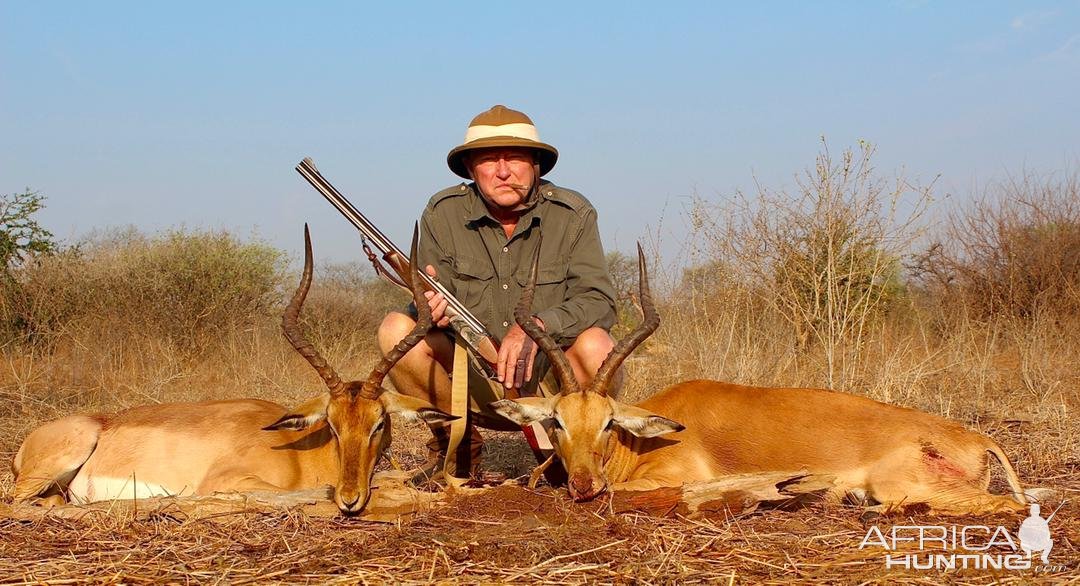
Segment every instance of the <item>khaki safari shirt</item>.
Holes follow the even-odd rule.
[[[509,240],[498,221],[491,216],[473,183],[456,185],[439,192],[431,198],[421,218],[420,264],[435,266],[439,281],[500,340],[514,323],[513,310],[529,280],[532,260],[542,231],[541,255],[532,313],[544,322],[546,331],[561,345],[568,346],[583,330],[593,326],[610,329],[615,319],[614,292],[599,236],[596,211],[581,194],[542,180],[537,203],[523,214]]]

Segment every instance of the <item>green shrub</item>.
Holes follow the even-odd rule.
[[[0,270],[4,270],[5,276],[15,264],[20,263],[29,255],[52,252],[55,248],[51,233],[40,226],[33,215],[44,207],[44,196],[28,189],[22,193],[0,195]]]
[[[132,312],[144,312],[146,324],[160,335],[191,346],[254,322],[255,318],[279,302],[278,288],[284,259],[280,251],[260,243],[242,243],[229,234],[209,232],[190,234],[174,230],[143,244],[127,248],[115,297]]]

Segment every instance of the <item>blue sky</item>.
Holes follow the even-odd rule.
[[[1023,170],[1076,169],[1080,151],[1080,0],[1023,3],[995,2],[658,3],[288,3],[0,2],[0,194],[35,188],[49,198],[40,220],[59,237],[70,241],[96,228],[132,225],[151,231],[177,226],[224,228],[261,237],[295,255],[301,249],[301,222],[312,222],[317,257],[338,262],[359,258],[356,234],[292,169],[303,156],[311,156],[326,176],[401,244],[430,194],[456,181],[444,165],[447,150],[459,143],[472,116],[498,102],[526,111],[538,123],[542,138],[560,148],[561,160],[549,179],[585,193],[598,209],[607,246],[629,252],[634,240],[660,226],[677,241],[682,205],[692,193],[717,201],[758,181],[774,188],[792,184],[792,175],[812,164],[823,135],[835,151],[864,139],[878,145],[878,167],[886,175],[903,166],[908,176],[926,182],[941,174],[937,193],[965,197],[973,186]]]

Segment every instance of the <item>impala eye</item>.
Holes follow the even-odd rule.
[[[552,423],[552,427],[557,430],[563,430],[564,428],[561,422],[558,418],[553,418],[551,419]]]
[[[611,431],[613,428],[614,422],[613,418],[612,420],[609,420],[604,428],[605,433],[606,432]]]

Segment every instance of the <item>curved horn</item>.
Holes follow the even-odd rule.
[[[340,378],[334,370],[305,337],[297,322],[300,311],[309,289],[312,278],[312,251],[308,225],[304,223],[305,251],[304,266],[300,283],[292,298],[285,309],[282,319],[282,328],[284,335],[296,351],[304,357],[318,373],[330,390],[331,394],[343,393],[344,386]]]
[[[424,289],[418,259],[418,243],[419,233],[418,224],[414,224],[414,230],[410,250],[410,259],[411,273],[410,284],[412,289],[414,302],[418,314],[418,318],[413,330],[394,347],[380,362],[373,370],[363,385],[361,391],[366,397],[374,399],[380,394],[382,381],[396,363],[426,335],[432,326],[432,319],[431,310],[424,293]]]
[[[547,356],[558,379],[563,395],[579,391],[578,384],[568,359],[562,350],[549,334],[542,330],[532,318],[531,311],[535,287],[537,280],[541,240],[538,244],[531,269],[529,284],[523,292],[514,311],[514,316],[517,323]]]
[[[639,265],[639,284],[643,321],[635,330],[619,341],[602,363],[588,389],[601,395],[606,395],[610,379],[628,355],[643,341],[656,330],[660,322],[659,316],[655,309],[652,299],[642,247],[639,242],[637,246]]]

